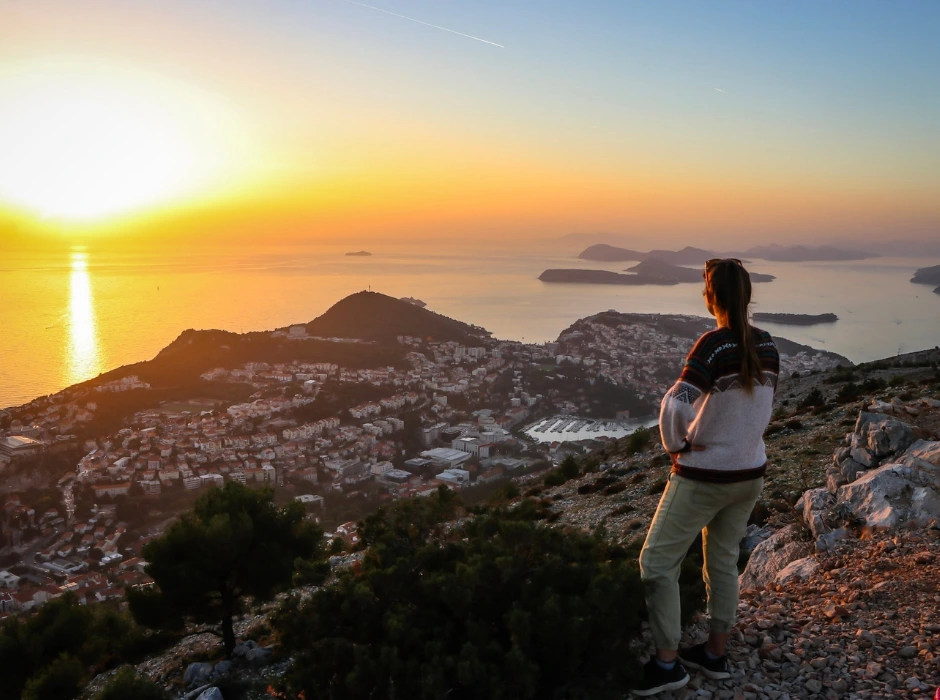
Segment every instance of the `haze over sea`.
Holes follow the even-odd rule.
[[[372,257],[345,257],[354,247],[326,247],[259,253],[229,251],[147,256],[68,250],[55,254],[9,254],[0,265],[0,359],[0,407],[20,404],[125,364],[149,359],[187,328],[219,328],[238,332],[266,330],[311,320],[344,296],[367,288],[397,297],[411,296],[424,300],[433,311],[489,329],[497,338],[540,342],[551,341],[576,319],[609,309],[625,312],[705,315],[699,285],[683,284],[670,287],[546,284],[536,278],[546,268],[571,267],[622,270],[632,263],[599,263],[576,260],[577,249],[564,253],[504,250],[497,246],[451,249],[427,244],[411,247],[371,245]],[[929,287],[908,282],[915,269],[939,263],[940,259],[880,258],[864,261],[829,263],[775,263],[754,260],[748,268],[777,276],[775,282],[755,285],[754,311],[801,313],[835,312],[840,318],[838,323],[808,327],[762,325],[772,333],[844,355],[856,363],[940,345],[940,297]]]

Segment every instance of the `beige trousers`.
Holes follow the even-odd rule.
[[[707,609],[711,630],[720,633],[728,632],[734,624],[738,602],[738,576],[737,565],[740,541],[745,535],[747,522],[763,486],[763,478],[727,484],[702,482],[671,474],[651,524],[640,557],[641,576],[647,584],[647,602],[651,629],[657,649],[676,650],[682,633],[680,627],[679,570],[688,549],[701,530],[703,537],[704,560],[703,575],[708,597]]]

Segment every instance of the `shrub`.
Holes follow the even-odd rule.
[[[841,387],[836,397],[838,402],[842,403],[846,403],[857,400],[861,394],[860,387],[853,382],[848,382]]]
[[[136,675],[134,668],[130,666],[122,667],[100,692],[94,696],[94,700],[170,700],[170,696],[162,687]]]
[[[813,389],[799,401],[798,406],[799,408],[804,409],[824,405],[825,401],[825,398],[818,387]]]
[[[586,495],[594,492],[597,490],[597,486],[594,484],[584,484],[579,486],[577,490],[578,494],[582,495]]]
[[[481,698],[619,697],[639,671],[638,648],[644,611],[644,591],[636,562],[625,549],[607,543],[602,537],[548,528],[514,517],[515,509],[498,508],[446,529],[438,497],[401,502],[371,518],[359,532],[369,547],[360,569],[339,572],[337,585],[318,591],[305,602],[294,596],[284,604],[274,619],[284,652],[296,658],[284,688],[291,696],[348,698],[448,698],[454,700]],[[698,608],[690,602],[686,619]]]
[[[622,482],[618,482],[606,487],[603,492],[605,496],[609,496],[617,494],[622,492],[626,489],[626,485]]]
[[[41,673],[28,681],[25,686],[22,696],[22,700],[70,700],[79,694],[84,673],[84,669],[81,662],[76,658],[66,654],[62,654],[45,668]]]
[[[627,454],[632,455],[644,451],[651,441],[651,435],[649,430],[645,428],[639,428],[631,434],[627,440]]]
[[[577,478],[581,473],[577,461],[574,456],[569,454],[564,459],[558,468],[554,469],[547,475],[543,481],[544,485],[549,487],[561,485],[572,479]]]
[[[631,504],[625,503],[612,510],[609,516],[617,516],[624,515],[633,511],[636,507]]]
[[[797,419],[792,419],[784,423],[784,427],[788,429],[796,431],[796,430],[800,430],[804,427],[801,421]]]

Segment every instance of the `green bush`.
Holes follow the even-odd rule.
[[[27,681],[22,696],[22,700],[70,700],[78,695],[81,689],[81,683],[85,672],[81,662],[76,658],[67,654],[63,654],[46,666],[41,673]]]
[[[627,440],[627,454],[632,455],[644,451],[648,446],[652,439],[650,431],[645,428],[639,428],[631,434]]]
[[[170,700],[170,695],[160,686],[137,676],[133,667],[126,666],[121,668],[100,692],[94,696],[94,700]]]
[[[153,652],[155,647],[166,643],[167,639],[148,634],[133,622],[129,615],[108,604],[90,606],[80,605],[74,595],[67,594],[41,606],[35,614],[27,618],[9,617],[0,627],[0,698],[18,698],[28,690],[36,697],[44,697],[49,688],[58,688],[61,693],[69,683],[77,664],[79,681],[87,680],[95,669],[105,668],[117,662],[134,662],[144,654]],[[62,698],[73,697],[65,693]]]
[[[545,486],[550,487],[561,485],[572,479],[579,477],[581,473],[578,463],[575,457],[569,454],[564,459],[558,468],[551,471],[545,478],[543,482]]]
[[[296,659],[284,688],[292,696],[336,698],[413,699],[620,697],[639,671],[638,647],[644,610],[644,591],[635,559],[623,548],[609,544],[601,537],[549,528],[519,517],[523,505],[496,508],[454,525],[444,524],[458,512],[454,496],[439,494],[430,498],[403,501],[370,517],[359,531],[368,548],[360,567],[340,572],[337,585],[319,591],[305,602],[295,596],[285,603],[273,620],[284,653]],[[686,619],[701,605],[700,568],[694,567],[698,586],[689,598]]]
[[[805,396],[801,399],[798,405],[799,408],[804,409],[825,405],[825,398],[818,387],[812,390]]]

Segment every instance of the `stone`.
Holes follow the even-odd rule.
[[[898,650],[897,655],[901,658],[907,659],[912,658],[917,655],[917,648],[913,646],[905,646]]]
[[[851,458],[866,468],[871,468],[874,464],[874,458],[871,452],[867,449],[863,447],[853,447],[851,453]]]
[[[870,452],[877,457],[893,456],[907,449],[914,442],[911,426],[898,420],[892,419],[885,419],[877,423],[868,424],[867,445]]]
[[[815,557],[811,556],[793,561],[788,564],[775,575],[774,582],[778,585],[783,586],[790,582],[806,580],[819,569],[819,564]]]
[[[848,483],[848,480],[838,468],[827,469],[827,490],[831,495],[835,495],[840,487]]]
[[[791,562],[806,556],[810,551],[810,544],[800,539],[798,527],[794,525],[790,525],[777,531],[756,546],[749,558],[746,568],[739,578],[739,584],[742,589],[752,589],[762,587],[773,582],[778,572]]]
[[[845,528],[840,528],[836,530],[819,535],[816,539],[815,548],[817,552],[828,552],[834,549],[836,542],[845,540],[851,537],[850,532]]]
[[[812,678],[806,681],[805,686],[806,690],[812,693],[819,693],[822,689],[822,685],[820,681]]]
[[[213,667],[210,663],[197,662],[189,665],[185,670],[183,680],[184,686],[188,688],[208,683],[212,675]]]
[[[227,660],[223,660],[216,664],[213,670],[212,679],[218,679],[223,678],[231,674],[234,668],[234,662]]]
[[[768,538],[773,534],[773,530],[767,527],[760,527],[754,524],[748,525],[745,536],[740,543],[740,550],[749,554],[755,549],[757,545]]]
[[[850,457],[840,462],[839,469],[848,484],[856,480],[859,474],[865,472],[865,466],[856,461]]]
[[[246,657],[247,661],[252,665],[257,667],[266,665],[272,661],[273,653],[271,650],[263,647],[258,647],[249,651]]]
[[[848,505],[856,517],[864,521],[867,529],[872,530],[892,528],[904,522],[926,524],[932,519],[940,518],[940,442],[930,442],[921,440],[913,445],[899,457],[897,462],[884,465],[867,473],[852,483],[840,487],[837,493],[837,501]]]
[[[224,700],[223,696],[219,688],[215,687],[210,687],[200,694],[197,698],[197,700]]]
[[[233,648],[232,655],[232,659],[244,659],[247,655],[251,648],[247,644],[243,643],[239,643]]]

